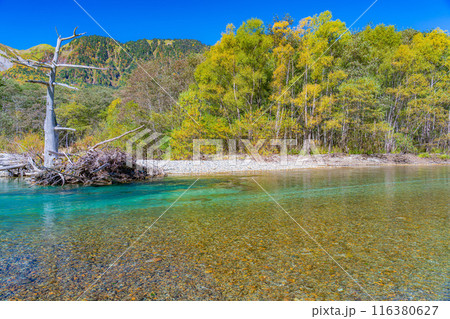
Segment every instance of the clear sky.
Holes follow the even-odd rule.
[[[248,18],[260,18],[267,24],[271,23],[274,15],[284,16],[287,12],[296,20],[328,10],[332,12],[334,18],[342,20],[349,26],[376,0],[300,0],[288,1],[284,0],[260,1],[231,0],[217,1],[161,0],[155,1],[133,0],[76,0],[82,6],[117,40],[123,42],[145,38],[180,38],[197,39],[207,44],[215,44],[228,23],[238,26]],[[0,43],[19,49],[25,49],[41,43],[55,44],[55,25],[63,36],[70,35],[75,26],[79,26],[79,30],[88,34],[106,35],[77,5],[73,0],[44,1],[12,0],[0,0]],[[413,28],[424,31],[439,27],[445,30],[450,30],[450,0],[380,0],[353,26],[353,30],[361,29],[369,23],[378,24],[382,23],[396,25],[398,29]]]

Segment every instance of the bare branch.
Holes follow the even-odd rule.
[[[67,154],[63,152],[59,152],[49,151],[49,153],[51,153],[60,157],[62,157],[66,156],[67,158],[68,154],[69,156],[73,156],[73,154],[69,154],[71,153]]]
[[[59,157],[63,157],[66,156],[62,153],[51,151],[48,152]]]
[[[91,172],[94,173],[95,173],[101,170],[107,166],[111,164],[108,163],[106,163],[102,165],[98,168]]]
[[[40,84],[48,86],[49,84],[49,83],[44,81],[38,80],[28,80],[25,82],[34,83]]]
[[[14,169],[25,167],[28,164],[21,164],[17,165],[3,167],[0,167],[0,171]]]
[[[61,41],[64,41],[72,39],[76,37],[81,36],[87,33],[84,32],[84,33],[77,34],[76,31],[78,28],[77,26],[74,30],[73,35],[69,37],[64,38],[60,38]]]
[[[144,125],[141,126],[133,130],[126,132],[119,136],[103,141],[98,143],[89,149],[89,151],[93,150],[98,147],[102,145],[113,141],[121,138],[127,135],[135,132],[144,128]]]
[[[58,32],[57,28],[55,25],[55,30],[58,37],[59,39],[60,36]]]
[[[28,162],[33,169],[33,170],[38,171],[39,171],[39,169],[34,161],[32,157],[29,156],[28,158]]]
[[[74,87],[68,85],[63,83],[53,82],[53,85],[63,86],[64,87],[75,90],[78,90],[78,88]]]
[[[73,163],[71,159],[69,157],[64,151],[63,153],[69,162],[73,165]],[[71,155],[70,153],[69,155]]]
[[[60,131],[64,130],[69,131],[76,131],[76,129],[63,127],[56,126],[54,129],[56,131]]]
[[[61,172],[52,168],[47,167],[43,167],[47,170],[53,171],[57,173],[57,174],[61,174],[63,175],[72,177],[77,179],[83,182],[82,178],[77,176]]]
[[[23,61],[15,59],[10,59],[10,62],[25,66],[35,68],[44,67],[42,68],[47,68],[51,69],[52,67],[52,66],[46,63],[30,60],[23,60]]]
[[[102,70],[106,70],[109,68],[102,68],[90,66],[79,65],[65,64],[57,64],[54,66],[59,67],[65,67],[80,68],[89,69]]]

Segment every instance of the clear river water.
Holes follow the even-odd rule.
[[[450,208],[450,166],[396,166],[394,167],[317,169],[251,174],[203,176],[187,191],[198,177],[171,177],[147,183],[101,187],[31,187],[22,181],[0,179],[0,300],[342,300],[450,300],[448,220]]]

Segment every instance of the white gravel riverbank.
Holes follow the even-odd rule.
[[[200,161],[184,160],[177,160],[165,161],[157,160],[137,161],[138,164],[150,167],[154,166],[162,168],[169,175],[200,175],[230,173],[237,173],[290,170],[311,168],[340,167],[363,167],[393,165],[450,165],[450,160],[441,158],[437,155],[433,155],[429,158],[423,158],[410,154],[388,154],[366,155],[323,154],[325,155],[292,156],[282,159],[278,156],[274,156],[266,157],[259,161],[257,161],[249,157],[245,159],[241,158],[233,160],[229,159],[219,160],[204,160]],[[10,177],[9,172],[0,170],[0,177]]]
[[[144,165],[150,167],[153,165],[163,168],[168,175],[186,175],[209,174],[222,173],[245,172],[288,170],[310,168],[335,167],[357,167],[372,166],[395,165],[419,165],[442,164],[449,164],[449,160],[442,160],[438,158],[420,158],[414,155],[408,154],[385,154],[369,156],[367,155],[348,155],[333,154],[329,155],[289,156],[283,160],[278,156],[272,156],[261,161],[257,161],[249,158],[232,160],[228,159],[220,160],[204,160],[200,161],[182,160],[163,161],[155,160],[137,160],[138,164]]]

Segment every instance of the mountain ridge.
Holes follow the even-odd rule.
[[[117,87],[123,85],[125,79],[136,66],[135,60],[146,61],[171,57],[177,59],[187,56],[204,52],[209,47],[195,39],[143,39],[116,44],[114,40],[107,37],[95,35],[89,35],[75,39],[61,47],[60,58],[61,63],[82,64],[107,68],[106,71],[61,68],[59,72],[59,81],[68,84],[82,85],[87,84]],[[8,60],[15,57],[21,59],[31,59],[43,62],[50,62],[55,48],[48,44],[40,44],[25,50],[18,50],[0,43],[0,74],[6,78],[11,78],[22,81],[29,79],[46,79],[44,70],[36,70],[22,66],[13,64]]]

